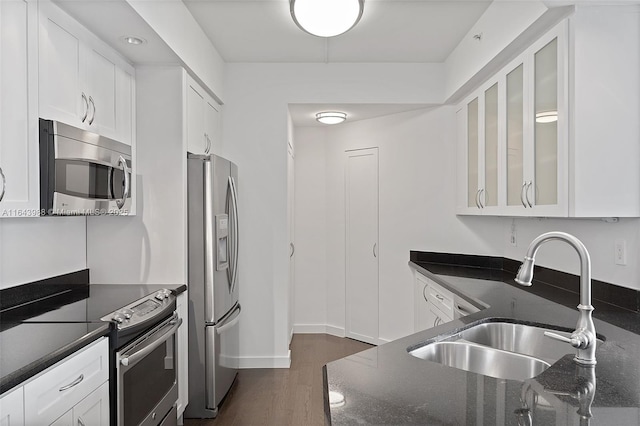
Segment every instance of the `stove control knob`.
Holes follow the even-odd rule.
[[[114,314],[112,318],[113,321],[119,324],[121,324],[125,321],[126,317],[125,318],[124,314],[117,312],[119,313]]]
[[[165,294],[161,292],[158,292],[155,296],[156,299],[162,301],[165,299]]]
[[[131,318],[133,316],[134,312],[130,309],[125,308],[121,310],[118,313],[122,314],[127,320]]]

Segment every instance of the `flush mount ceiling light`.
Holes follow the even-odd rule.
[[[554,110],[555,111],[548,111],[540,112],[536,113],[536,123],[549,123],[556,122],[558,119],[558,112]]]
[[[146,40],[142,38],[133,36],[126,36],[122,37],[122,39],[125,43],[133,45],[138,45],[145,44]]]
[[[324,124],[338,124],[343,122],[346,120],[347,114],[343,112],[327,111],[329,112],[320,112],[316,114],[316,120]]]
[[[332,37],[345,33],[358,23],[363,13],[364,5],[364,0],[290,0],[290,9],[291,15],[295,23],[304,31],[310,34],[321,37]]]

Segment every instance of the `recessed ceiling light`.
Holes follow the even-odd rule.
[[[125,42],[129,44],[136,45],[145,44],[146,42],[146,40],[142,38],[133,36],[125,36],[121,39]]]
[[[295,23],[304,31],[310,34],[321,37],[332,37],[345,33],[358,23],[363,13],[364,7],[364,0],[290,0],[290,13]]]
[[[320,112],[316,114],[316,120],[324,124],[338,124],[343,122],[346,120],[347,114],[343,112],[331,111],[325,112]]]
[[[549,123],[556,122],[558,119],[558,112],[554,110],[555,111],[548,111],[540,112],[536,113],[535,119],[536,123]]]

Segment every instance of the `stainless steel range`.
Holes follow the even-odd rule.
[[[176,296],[169,290],[163,289],[127,305],[101,318],[101,321],[115,322],[114,349],[115,353],[114,357],[116,376],[117,425],[126,426],[158,426],[177,425],[176,404],[178,396],[178,372],[177,331],[183,321],[176,314]]]

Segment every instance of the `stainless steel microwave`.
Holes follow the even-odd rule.
[[[131,205],[131,146],[57,121],[39,119],[40,176],[40,202],[42,215],[99,215],[103,214],[124,215],[129,213]]]

